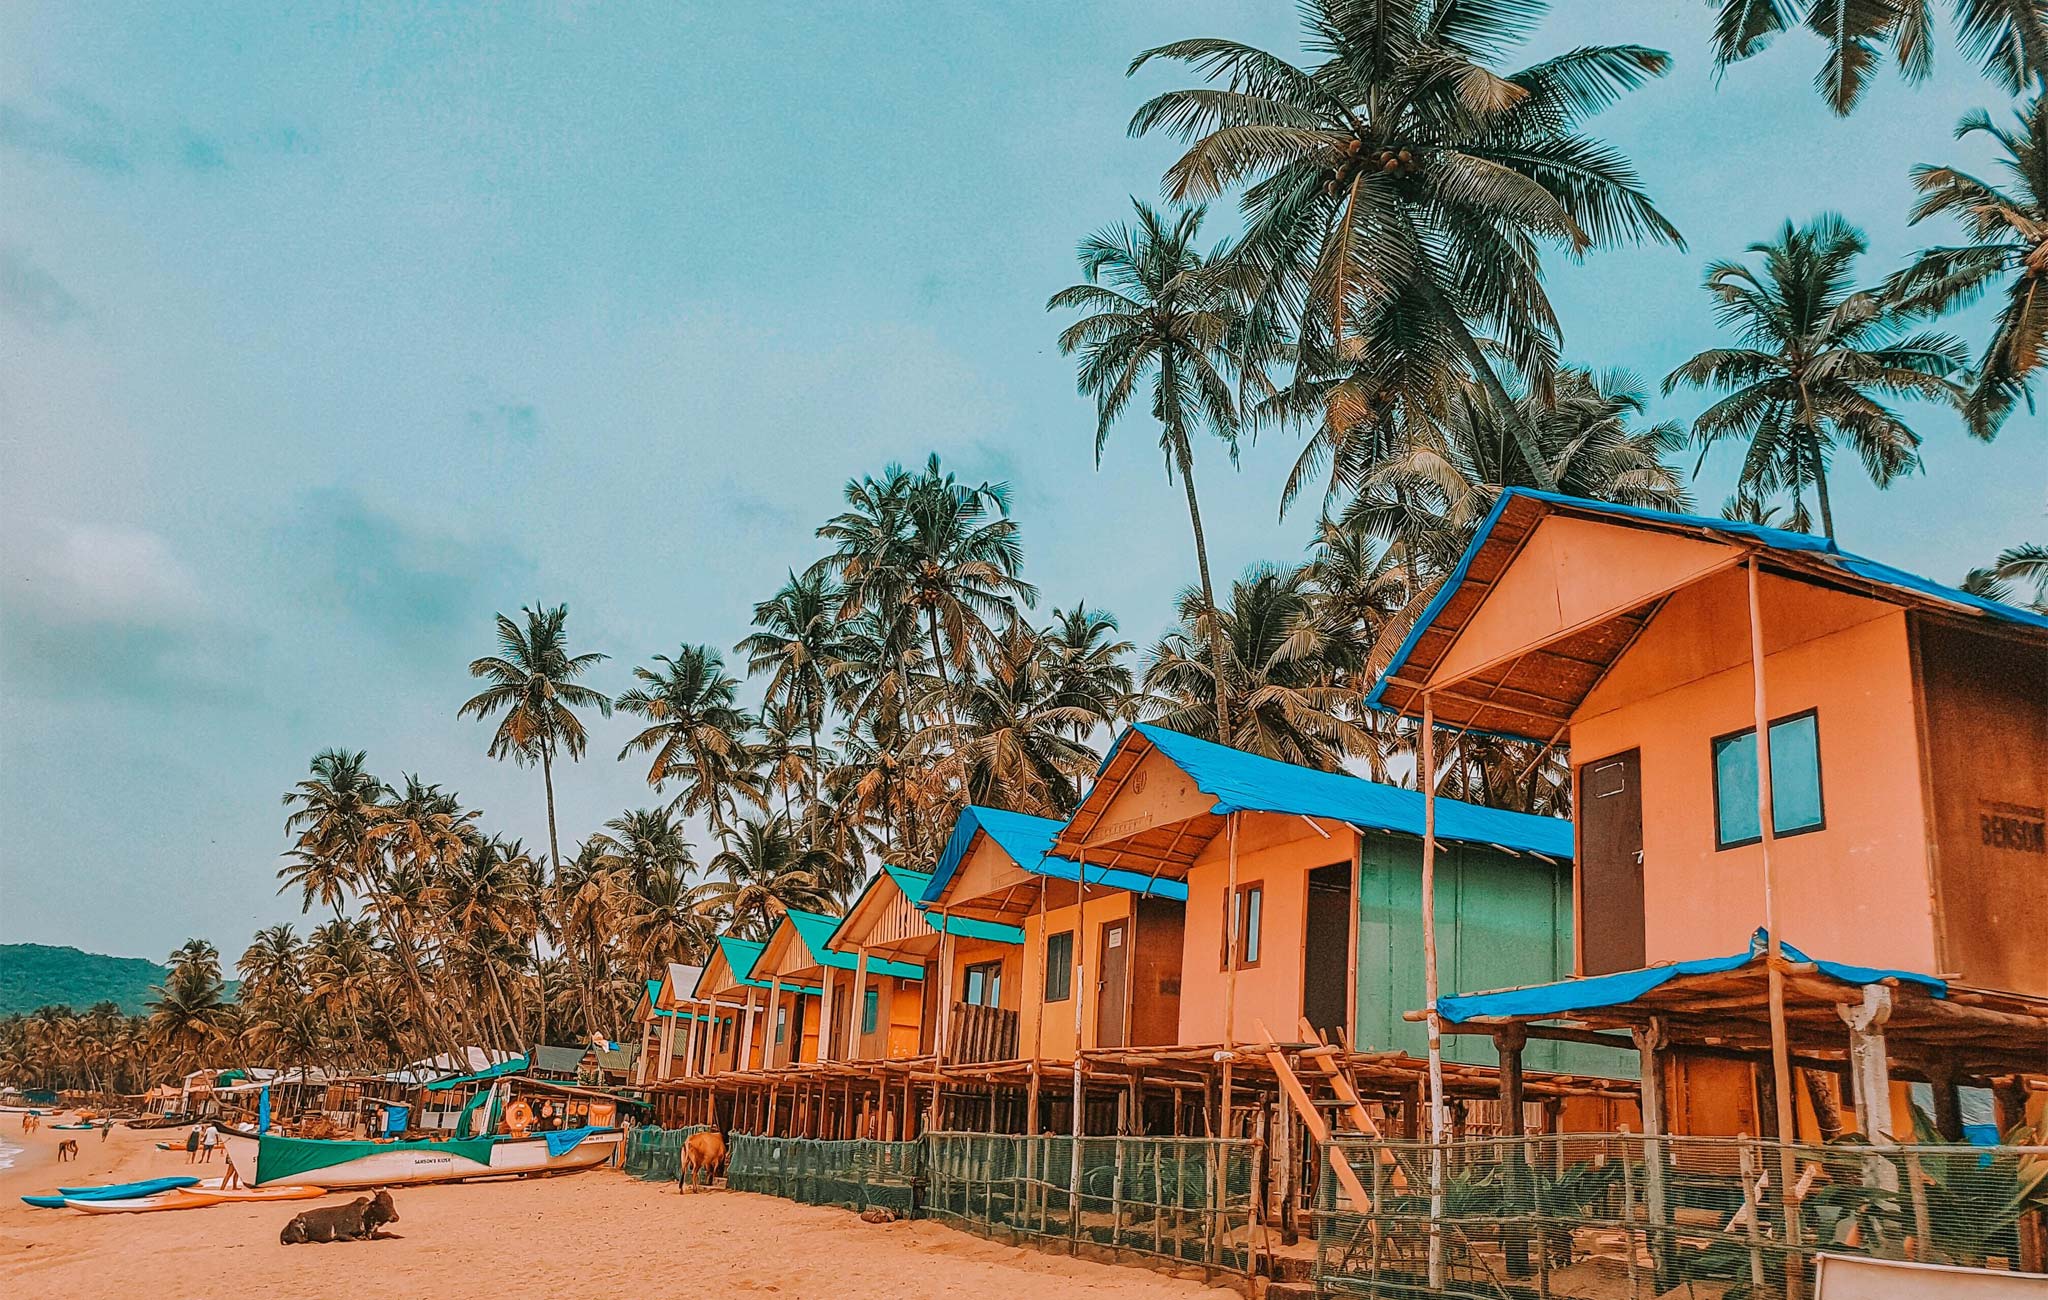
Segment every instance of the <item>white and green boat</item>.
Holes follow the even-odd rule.
[[[614,1160],[624,1134],[614,1128],[539,1134],[526,1137],[501,1136],[389,1142],[307,1139],[251,1134],[223,1128],[225,1147],[245,1182],[257,1186],[296,1182],[313,1183],[331,1190],[422,1184],[484,1178],[560,1173],[594,1167]]]

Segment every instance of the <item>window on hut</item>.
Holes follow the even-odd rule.
[[[1071,996],[1073,957],[1073,931],[1063,931],[1049,936],[1047,940],[1044,1001],[1049,1002],[1063,1001]]]
[[[970,1005],[996,1007],[1001,1006],[1000,987],[1002,965],[1000,961],[973,964],[966,968],[963,989],[963,1001]]]
[[[879,1015],[879,990],[870,988],[864,991],[861,1020],[861,1033],[865,1035],[876,1032]]]
[[[1810,710],[1772,721],[1770,729],[1774,834],[1784,836],[1825,828],[1816,712]],[[1716,849],[1725,849],[1759,842],[1761,833],[1757,809],[1758,782],[1755,728],[1751,728],[1714,738],[1711,745],[1716,811]]]

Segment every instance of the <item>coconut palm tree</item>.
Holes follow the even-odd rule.
[[[1063,355],[1081,354],[1078,389],[1096,400],[1095,458],[1098,467],[1110,431],[1141,386],[1148,386],[1169,482],[1177,475],[1186,497],[1201,592],[1213,603],[1214,591],[1194,474],[1194,437],[1203,428],[1221,441],[1235,466],[1241,419],[1237,398],[1241,385],[1258,383],[1263,373],[1244,341],[1243,318],[1227,245],[1203,253],[1196,244],[1206,209],[1198,205],[1167,214],[1135,200],[1136,226],[1121,224],[1095,232],[1081,243],[1079,257],[1085,280],[1052,296],[1047,310],[1076,310],[1086,313],[1061,333],[1058,344]],[[1224,647],[1219,639],[1209,647],[1217,681],[1221,682]],[[1213,707],[1228,731],[1228,701],[1219,692]]]
[[[2041,613],[2048,613],[2048,546],[2027,542],[2008,549],[2000,554],[1991,566],[1970,571],[1963,584],[1963,589],[1986,598],[2026,607]]]
[[[1067,611],[1053,609],[1051,622],[1041,634],[1050,674],[1049,699],[1057,705],[1082,709],[1089,717],[1108,723],[1121,718],[1129,711],[1135,679],[1126,658],[1136,649],[1134,643],[1121,637],[1117,617],[1105,610],[1090,610],[1083,600]]]
[[[664,809],[639,809],[626,812],[606,822],[606,832],[592,837],[588,843],[598,848],[597,868],[623,877],[634,892],[645,890],[646,882],[661,873],[676,872],[687,876],[697,870],[682,828],[674,821],[671,813]]]
[[[669,963],[701,961],[716,931],[699,905],[701,897],[691,883],[689,866],[670,864],[655,869],[637,878],[620,877],[619,893],[613,905],[619,920],[619,938],[634,972],[659,971]]]
[[[458,717],[476,716],[482,721],[503,714],[487,752],[496,759],[509,757],[523,766],[538,760],[542,767],[548,816],[551,866],[559,871],[560,863],[551,765],[558,750],[572,760],[582,757],[588,736],[576,710],[592,708],[609,717],[612,703],[607,696],[576,681],[609,656],[599,653],[569,654],[565,632],[567,605],[554,607],[523,607],[524,626],[499,613],[495,618],[500,653],[471,661],[470,674],[490,684],[461,707]]]
[[[803,845],[786,819],[774,815],[761,818],[742,818],[717,855],[707,865],[708,880],[696,890],[695,903],[700,913],[741,935],[765,940],[789,908],[814,911],[829,907],[833,897],[828,883],[832,866],[821,851]]]
[[[1831,541],[1835,533],[1826,473],[1837,445],[1847,444],[1880,489],[1918,466],[1919,435],[1878,398],[1917,397],[1964,405],[1967,354],[1958,339],[1930,330],[1908,335],[1881,294],[1854,288],[1855,261],[1868,247],[1862,233],[1836,214],[1825,214],[1802,226],[1787,222],[1774,239],[1748,247],[1761,258],[1760,270],[1735,260],[1710,262],[1705,279],[1721,325],[1734,331],[1741,346],[1704,350],[1665,378],[1665,392],[1687,385],[1726,393],[1693,421],[1692,438],[1703,454],[1722,440],[1737,439],[1747,444],[1738,484],[1752,495],[1765,498],[1787,490],[1797,504],[1807,484],[1814,488],[1823,532]]]
[[[1961,223],[1969,243],[1926,250],[1886,283],[1886,294],[1900,311],[1934,315],[1967,306],[2002,283],[2003,299],[1993,332],[1978,363],[1965,408],[1972,432],[1987,439],[2021,399],[2032,409],[2031,378],[2048,363],[2048,95],[2041,95],[2020,111],[2016,128],[1998,128],[1987,112],[1972,112],[1957,127],[1958,139],[1984,133],[2004,151],[1998,165],[2009,179],[2003,188],[1951,167],[1920,164],[1911,173],[1920,196],[1910,215],[1914,223],[1940,214]]]
[[[775,597],[754,606],[754,632],[735,645],[734,653],[746,655],[749,676],[769,676],[764,695],[764,713],[784,708],[801,717],[814,755],[818,750],[818,737],[833,696],[830,672],[845,650],[837,631],[843,594],[824,572],[808,572],[801,578],[792,571]],[[811,773],[811,802],[818,800],[815,767]]]
[[[187,941],[170,955],[165,982],[156,988],[148,1019],[149,1034],[160,1051],[177,1067],[197,1060],[208,1048],[219,1041],[229,1017],[217,950],[209,943],[196,939]]]
[[[1218,693],[1207,649],[1210,619],[1217,620],[1226,647],[1224,692],[1231,701],[1231,747],[1306,766],[1338,771],[1346,754],[1362,749],[1369,738],[1354,719],[1363,687],[1346,660],[1347,647],[1321,618],[1304,568],[1256,565],[1233,583],[1228,605],[1212,615],[1197,589],[1184,590],[1179,601],[1180,621],[1147,652],[1143,682],[1151,718],[1169,728],[1210,739],[1220,738],[1212,703]]]
[[[506,1032],[495,1036],[500,1047],[519,1047],[525,1040],[508,986],[525,961],[536,919],[531,910],[537,866],[517,840],[478,837],[444,874],[443,940],[484,983],[484,992],[502,1019]],[[591,1024],[591,1010],[586,1007],[586,1021]]]
[[[332,749],[319,752],[310,763],[309,776],[283,795],[283,804],[292,810],[284,826],[293,843],[287,865],[279,869],[280,893],[295,887],[302,891],[302,912],[308,910],[316,899],[339,915],[343,900],[361,884],[365,867],[365,843],[373,811],[389,793],[385,784],[366,769],[366,752]]]
[[[784,700],[766,704],[756,724],[755,733],[747,748],[757,767],[756,777],[763,791],[780,795],[783,815],[795,817],[792,799],[801,791],[815,804],[825,755],[816,747],[813,719],[797,700]]]
[[[1092,727],[1109,722],[1109,713],[1085,704],[1063,704],[1056,699],[1057,664],[1044,638],[1020,617],[1013,617],[990,648],[980,671],[957,686],[941,686],[950,696],[945,714],[953,721],[925,730],[913,744],[918,750],[931,752],[935,765],[946,772],[946,784],[960,792],[952,802],[993,803],[1019,811],[1051,816],[1069,815],[1079,800],[1080,787],[1096,769],[1101,755],[1081,739]]]
[[[1826,42],[1826,58],[1814,81],[1834,113],[1845,116],[1855,107],[1888,49],[1908,82],[1923,82],[1933,69],[1932,0],[1814,0],[1803,8],[1786,0],[1719,0],[1712,48],[1717,71],[1763,51],[1778,34],[1798,24],[1808,27]],[[1951,0],[1956,45],[2009,93],[2017,94],[2038,83],[2048,64],[2048,14],[2037,0]]]
[[[1007,482],[964,483],[942,468],[936,452],[911,482],[908,506],[909,531],[904,596],[922,620],[931,661],[942,681],[969,673],[975,653],[993,645],[993,624],[1013,614],[1016,607],[1035,605],[1037,589],[1021,579],[1022,549],[1017,525],[1009,513],[1010,492]]]
[[[682,786],[671,807],[688,815],[705,815],[715,830],[726,829],[741,800],[760,807],[765,797],[752,773],[745,739],[755,720],[736,704],[738,681],[725,673],[721,655],[709,646],[684,644],[674,657],[656,655],[653,667],[638,667],[632,675],[642,683],[617,697],[618,709],[647,719],[649,724],[620,750],[621,760],[634,751],[654,753],[646,779],[657,790],[672,779]]]
[[[1523,39],[1547,5],[1538,0],[1478,5],[1426,0],[1304,0],[1304,46],[1321,61],[1307,68],[1237,41],[1189,39],[1147,51],[1132,62],[1132,72],[1159,58],[1188,63],[1213,85],[1161,94],[1138,109],[1132,134],[1161,130],[1191,143],[1164,179],[1175,201],[1201,201],[1241,187],[1247,227],[1237,254],[1255,276],[1261,300],[1295,339],[1298,364],[1312,370],[1342,357],[1378,387],[1425,393],[1476,382],[1509,419],[1535,482],[1548,488],[1533,431],[1520,427],[1490,354],[1500,356],[1540,391],[1547,389],[1560,349],[1560,329],[1542,282],[1541,249],[1560,248],[1572,256],[1626,241],[1683,242],[1640,186],[1628,159],[1580,129],[1585,119],[1669,68],[1668,55],[1636,45],[1584,46],[1504,76],[1492,66]]]
[[[291,924],[278,924],[259,930],[236,964],[242,982],[241,997],[264,997],[273,992],[297,992],[303,985],[302,963],[305,953],[304,943]]]

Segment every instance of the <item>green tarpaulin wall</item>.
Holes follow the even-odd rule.
[[[267,1136],[260,1137],[256,1181],[267,1184],[291,1181],[295,1177],[372,1154],[410,1150],[430,1151],[453,1156],[488,1166],[493,1142],[487,1138],[466,1140],[390,1142],[346,1141],[302,1139]]]

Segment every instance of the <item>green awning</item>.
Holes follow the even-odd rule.
[[[423,1084],[425,1091],[442,1091],[466,1084],[492,1080],[506,1075],[524,1072],[528,1067],[528,1057],[517,1056],[475,1073],[436,1080]]]

